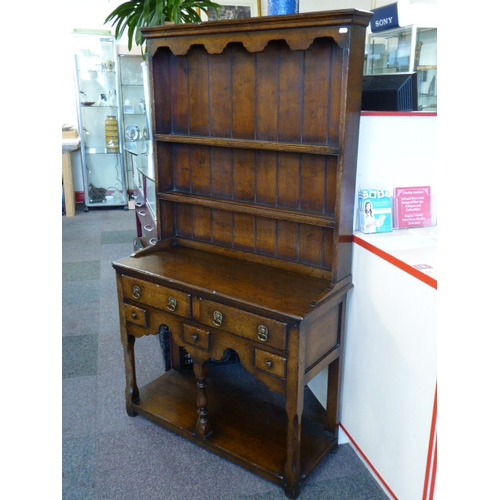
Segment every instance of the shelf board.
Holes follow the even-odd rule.
[[[100,154],[107,155],[114,155],[121,154],[121,150],[115,151],[107,151],[107,149],[103,147],[89,147],[85,146],[84,149],[84,153],[87,155],[102,155]]]
[[[211,198],[176,192],[158,193],[158,199],[167,201],[201,206],[212,209],[252,215],[279,220],[284,220],[301,224],[305,224],[322,227],[335,227],[335,221],[333,216],[321,214],[310,214],[298,211],[259,206],[252,204]]]
[[[156,134],[155,139],[160,142],[218,147],[282,152],[336,156],[340,154],[340,147],[333,145],[324,145],[306,144],[272,141],[210,137],[175,134]]]
[[[109,104],[103,105],[95,105],[97,104],[91,105],[87,105],[80,103],[80,107],[83,109],[96,109],[107,110],[111,109],[115,110],[119,109],[117,105],[107,105]]]
[[[286,460],[286,441],[287,419],[284,398],[269,391],[238,364],[211,367],[207,378],[208,416],[213,432],[203,440],[193,432],[197,419],[197,384],[192,370],[176,371],[172,369],[139,390],[141,396],[132,406],[135,412],[223,457],[235,462],[251,471],[276,483],[282,484],[283,466]],[[324,456],[337,445],[337,438],[324,430],[324,410],[311,392],[306,388],[301,443],[301,479],[305,479]]]

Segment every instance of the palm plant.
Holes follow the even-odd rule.
[[[145,55],[145,40],[140,30],[144,27],[160,26],[170,22],[177,24],[184,23],[192,23],[201,22],[200,11],[207,13],[209,8],[213,8],[217,11],[219,4],[208,0],[127,0],[112,11],[107,17],[104,22],[105,24],[113,20],[112,26],[116,25],[115,32],[115,37],[117,40],[122,37],[126,29],[128,29],[128,49],[131,50],[134,42],[141,48],[141,52]]]

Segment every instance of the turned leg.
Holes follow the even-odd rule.
[[[139,396],[139,392],[136,381],[135,356],[134,350],[135,342],[135,337],[128,335],[124,335],[125,339],[123,343],[124,350],[125,364],[126,386],[125,395],[127,412],[129,416],[136,416],[137,414],[132,408],[133,401],[137,400]]]
[[[198,392],[197,401],[198,411],[197,409],[198,417],[196,425],[196,431],[197,435],[203,438],[207,437],[211,432],[211,427],[208,418],[208,412],[207,407],[208,401],[206,391],[206,383],[205,379],[208,373],[208,361],[200,362],[193,359],[193,368],[197,380]]]

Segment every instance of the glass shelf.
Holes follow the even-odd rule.
[[[85,154],[92,155],[101,155],[99,154],[108,155],[114,155],[121,154],[121,151],[108,151],[104,148],[85,147]]]

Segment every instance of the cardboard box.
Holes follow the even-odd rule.
[[[390,190],[376,189],[361,189],[358,194],[358,230],[364,233],[379,233],[392,231],[392,202]]]
[[[76,139],[79,137],[78,132],[76,129],[72,128],[67,130],[62,130],[62,140],[69,139]]]

